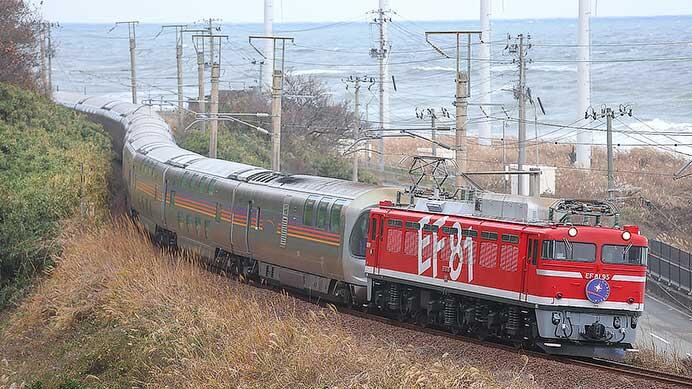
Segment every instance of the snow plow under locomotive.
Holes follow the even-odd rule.
[[[159,244],[198,252],[212,266],[337,302],[367,307],[386,315],[486,337],[496,337],[528,346],[538,346],[550,353],[588,356],[630,348],[635,339],[637,319],[643,308],[647,240],[633,227],[616,228],[566,224],[566,217],[578,207],[569,207],[570,202],[501,196],[487,193],[467,201],[413,197],[404,205],[398,188],[378,187],[329,178],[284,174],[253,166],[208,158],[176,146],[168,126],[151,107],[66,93],[56,93],[58,103],[88,114],[109,129],[118,144],[122,144],[123,177],[130,210]],[[524,213],[519,217],[505,213],[507,205]],[[601,216],[592,215],[599,225]]]

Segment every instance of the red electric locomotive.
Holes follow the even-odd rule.
[[[371,211],[365,270],[368,277],[368,298],[371,308],[408,320],[474,334],[481,338],[496,337],[531,347],[537,346],[549,353],[586,356],[623,355],[623,350],[631,349],[636,335],[637,320],[643,308],[646,273],[647,240],[635,226],[607,227],[600,225],[603,216],[617,216],[607,204],[552,200],[543,221],[527,221],[509,220],[491,211],[483,212],[483,204],[489,209],[498,204],[504,209],[517,204],[528,215],[527,198],[507,197],[500,199],[478,199],[475,203],[444,200],[414,199],[411,205],[395,205],[387,201]],[[576,213],[581,216],[581,224],[567,223]]]

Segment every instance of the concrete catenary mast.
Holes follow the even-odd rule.
[[[379,27],[379,46],[375,51],[379,66],[379,81],[378,85],[379,93],[379,129],[380,135],[384,135],[384,130],[389,123],[389,65],[388,61],[389,53],[388,30],[387,25],[388,19],[386,15],[389,13],[389,0],[379,0],[378,16],[376,20]],[[378,144],[378,169],[383,173],[385,164],[384,151],[384,137],[380,137]]]
[[[273,81],[273,72],[274,42],[268,38],[265,42],[263,53],[264,57],[264,62],[260,66],[264,68],[261,72],[262,74],[260,82],[261,84],[259,90],[264,90],[263,86],[271,88]],[[268,37],[273,35],[273,0],[264,0],[264,36]]]
[[[480,25],[482,33],[481,38],[481,43],[479,47],[479,93],[481,107],[489,116],[491,108],[491,93],[492,89],[491,80],[491,25],[490,21],[492,10],[492,4],[491,0],[480,0]],[[485,120],[480,123],[479,132],[479,143],[483,145],[491,145],[491,121]]]
[[[591,87],[590,60],[590,46],[591,42],[590,31],[591,0],[579,0],[579,19],[577,63],[577,79],[578,87],[577,95],[578,101],[577,112],[580,118],[591,104]],[[576,158],[576,166],[582,168],[591,168],[591,145],[593,142],[593,134],[589,131],[582,131],[577,134]]]

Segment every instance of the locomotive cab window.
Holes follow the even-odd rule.
[[[614,264],[637,265],[639,266],[646,265],[647,255],[647,248],[639,246],[611,245],[604,245],[602,248],[601,259],[603,263]]]
[[[351,255],[362,259],[365,258],[368,232],[369,215],[370,215],[369,211],[366,211],[359,216],[354,225],[349,240],[349,247]]]
[[[542,254],[542,258],[549,260],[584,262],[594,262],[596,253],[596,244],[551,240],[543,241]]]

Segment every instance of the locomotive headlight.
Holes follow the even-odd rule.
[[[553,312],[551,317],[553,325],[558,325],[561,321],[561,313],[559,312]]]
[[[628,231],[624,231],[622,234],[622,239],[626,241],[630,240],[631,238],[631,233]]]
[[[613,320],[613,326],[615,329],[619,329],[621,326],[621,322],[620,317],[616,316]]]
[[[574,227],[570,227],[568,231],[568,235],[571,237],[576,237],[578,233],[577,229]]]

